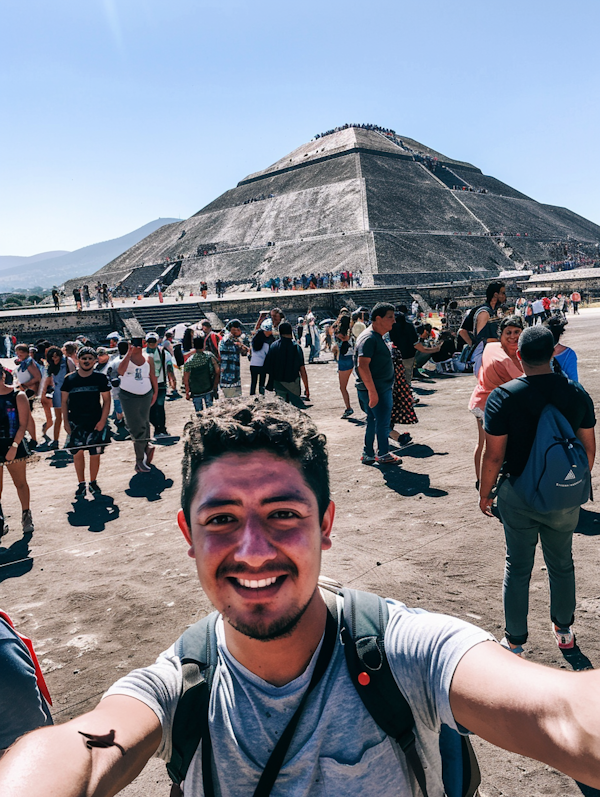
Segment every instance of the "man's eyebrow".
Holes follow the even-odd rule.
[[[306,504],[310,503],[309,500],[303,494],[295,492],[291,492],[279,495],[267,497],[261,501],[262,504],[283,503],[290,501],[300,502]]]
[[[213,498],[202,502],[198,508],[198,511],[226,506],[234,505],[241,506],[243,501],[230,498]]]

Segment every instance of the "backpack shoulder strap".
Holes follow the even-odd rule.
[[[342,634],[347,665],[353,683],[364,705],[380,728],[400,745],[413,772],[424,797],[428,797],[425,774],[415,746],[414,721],[411,709],[394,678],[384,649],[384,637],[389,617],[388,607],[385,600],[376,595],[349,589],[343,589],[344,606]]]
[[[216,636],[216,623],[219,616],[218,612],[213,612],[186,630],[175,643],[175,652],[180,657],[183,679],[182,690],[175,713],[172,729],[172,745],[171,758],[167,765],[167,770],[172,781],[177,787],[183,781],[193,757],[204,734],[208,721],[208,707],[213,679],[218,659]]]

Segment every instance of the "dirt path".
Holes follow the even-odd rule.
[[[36,533],[30,541],[22,539],[15,490],[7,478],[2,503],[12,529],[0,547],[0,606],[10,613],[20,629],[34,639],[54,700],[54,715],[58,723],[92,708],[104,690],[122,674],[152,661],[186,626],[210,610],[174,518],[179,506],[181,442],[175,437],[157,450],[153,475],[134,475],[132,443],[114,441],[103,458],[99,480],[105,497],[76,506],[73,497],[76,481],[72,464],[46,451],[28,468]],[[324,573],[357,588],[370,590],[425,608],[457,615],[502,636],[501,589],[504,553],[502,528],[498,520],[486,520],[479,512],[472,465],[475,421],[465,408],[474,384],[473,376],[442,377],[424,388],[417,382],[419,424],[410,429],[416,444],[404,450],[402,470],[361,466],[362,425],[340,419],[343,407],[333,363],[308,366],[314,404],[310,412],[329,441],[333,496],[337,506],[333,549],[324,556]],[[567,669],[600,665],[600,590],[598,580],[600,517],[594,504],[585,507],[574,544],[578,592],[577,631],[581,653],[565,658],[550,636],[547,579],[540,554],[532,575],[528,659]],[[546,766],[493,748],[475,739],[483,774],[484,797],[574,797],[582,794],[574,782]],[[578,351],[581,381],[594,398],[600,396],[597,352],[600,345],[600,310],[590,309],[571,319],[564,341]],[[122,793],[132,797],[162,797],[170,790],[162,762],[152,761],[136,781]],[[190,404],[182,400],[167,403],[169,431],[179,436],[190,414]],[[355,391],[351,391],[356,417],[360,418]]]

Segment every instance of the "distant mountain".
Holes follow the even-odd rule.
[[[45,260],[67,254],[69,254],[69,250],[57,250],[42,253],[31,256],[0,256],[0,272],[9,268],[18,266],[19,268],[23,267],[27,268],[27,266],[40,261]]]
[[[87,246],[71,252],[49,252],[30,257],[0,256],[0,291],[38,286],[46,288],[61,284],[68,279],[92,274],[161,227],[181,220],[170,218],[159,218],[121,237]]]

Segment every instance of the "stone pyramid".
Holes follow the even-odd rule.
[[[173,286],[197,289],[199,280],[213,282],[218,278],[242,283],[277,276],[348,270],[363,274],[363,284],[419,285],[473,278],[490,278],[502,271],[552,259],[554,250],[566,239],[575,239],[592,251],[600,239],[600,227],[564,208],[541,204],[494,178],[485,175],[473,165],[446,157],[411,139],[373,129],[349,126],[303,145],[265,169],[249,175],[189,219],[162,227],[93,275],[116,284],[136,267],[182,259],[179,275]],[[146,268],[136,277],[141,285]]]

